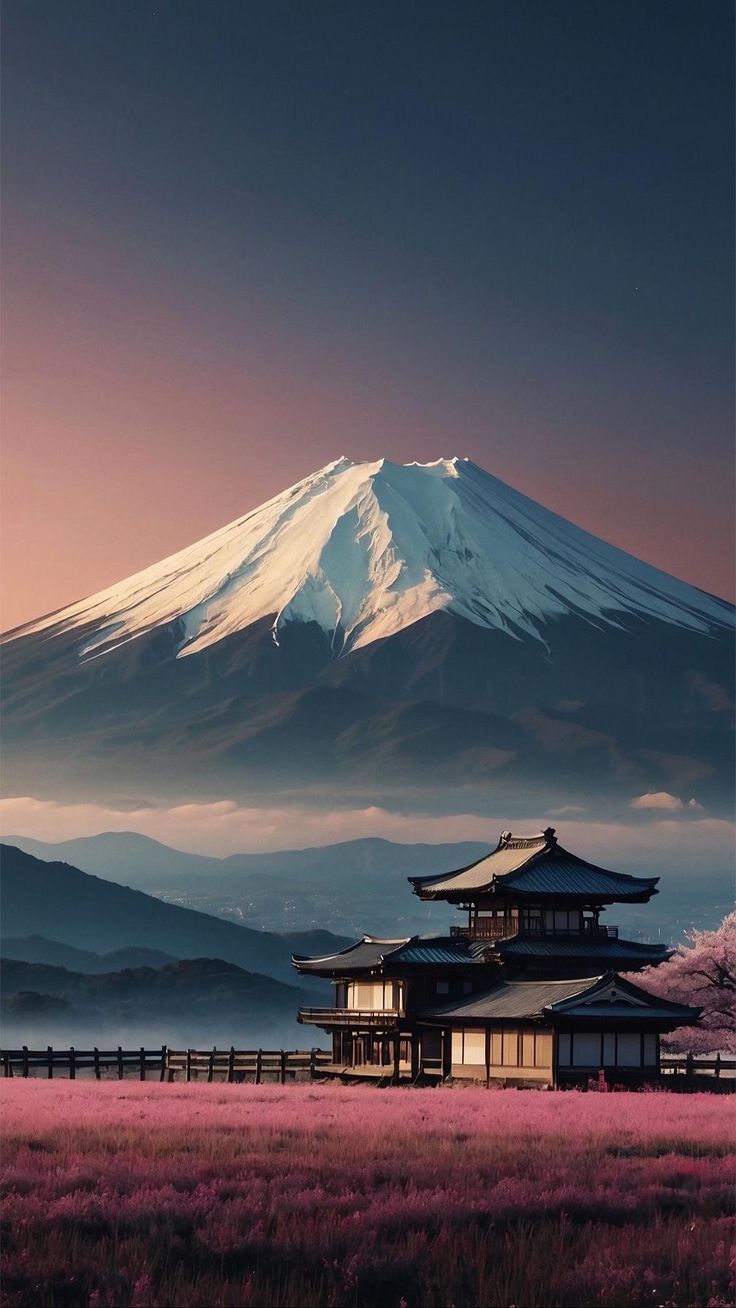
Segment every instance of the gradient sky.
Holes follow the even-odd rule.
[[[587,528],[706,589],[731,597],[733,373],[733,21],[730,0],[564,0],[443,0],[195,0],[3,0],[3,626],[9,627],[99,589],[202,536],[333,458],[419,460],[462,454]]]

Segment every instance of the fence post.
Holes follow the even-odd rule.
[[[286,1083],[286,1054],[284,1050],[280,1050],[280,1081],[282,1085]]]
[[[209,1056],[207,1082],[212,1084],[214,1073],[214,1067],[216,1050],[216,1046],[213,1046],[213,1049]]]
[[[53,1048],[49,1045],[47,1048],[47,1075],[48,1079],[53,1079]]]
[[[139,1075],[141,1081],[145,1081],[146,1077],[146,1063],[145,1048],[140,1046],[139,1061],[140,1070]]]
[[[192,1051],[188,1047],[186,1058],[186,1080],[188,1084],[191,1080],[191,1055]]]
[[[228,1083],[233,1083],[234,1079],[234,1071],[235,1053],[234,1046],[231,1046],[230,1049],[228,1061],[228,1070],[227,1079]]]
[[[70,1047],[69,1054],[69,1079],[75,1079],[76,1073],[75,1051],[74,1047]]]
[[[309,1067],[310,1075],[310,1081],[314,1081],[316,1073],[316,1050],[314,1046],[310,1050],[310,1063]]]
[[[118,1079],[122,1081],[124,1074],[122,1051],[120,1044],[117,1048],[117,1061]]]
[[[688,1051],[686,1059],[685,1073],[688,1084],[691,1085],[693,1081],[694,1073],[694,1061],[692,1051]]]
[[[161,1049],[161,1058],[160,1081],[164,1083],[165,1079],[167,1058],[167,1046],[164,1044]]]
[[[12,1072],[9,1053],[7,1051],[3,1053],[4,1076],[8,1079],[12,1074]]]
[[[716,1055],[715,1063],[714,1068],[714,1075],[716,1078],[720,1077],[721,1069],[721,1060],[720,1051],[718,1051]]]
[[[256,1057],[255,1084],[257,1085],[261,1083],[262,1065],[262,1050],[258,1049]]]
[[[101,1078],[100,1064],[99,1057],[99,1051],[98,1047],[94,1047],[93,1054],[95,1079],[100,1080]]]
[[[24,1045],[22,1048],[22,1077],[27,1078],[29,1074],[28,1047]]]

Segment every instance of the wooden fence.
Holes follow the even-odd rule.
[[[153,1050],[98,1049],[82,1050],[76,1048],[35,1050],[27,1048],[0,1050],[4,1077],[45,1075],[49,1080],[57,1073],[74,1080],[79,1071],[92,1071],[96,1079],[101,1079],[103,1074],[111,1072],[122,1080],[128,1074],[143,1080],[155,1076],[161,1081],[173,1081],[179,1078],[233,1081],[251,1079],[258,1085],[265,1079],[284,1082],[298,1073],[307,1073],[312,1080],[324,1066],[331,1063],[332,1055],[327,1051],[315,1048],[305,1051],[191,1049],[174,1050],[165,1045]]]

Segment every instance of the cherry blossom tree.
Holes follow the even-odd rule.
[[[673,1001],[701,1007],[703,1011],[699,1027],[681,1027],[664,1039],[671,1049],[696,1053],[722,1052],[736,1054],[736,912],[726,917],[718,929],[711,931],[692,930],[687,945],[680,946],[670,960],[656,967],[649,967],[631,979],[653,993]]]

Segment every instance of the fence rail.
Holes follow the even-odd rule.
[[[0,1050],[0,1056],[4,1077],[27,1077],[45,1073],[49,1080],[59,1073],[75,1080],[77,1072],[92,1070],[96,1079],[101,1079],[104,1072],[112,1071],[121,1080],[131,1073],[143,1081],[156,1075],[160,1081],[172,1081],[181,1076],[188,1081],[205,1077],[209,1082],[215,1079],[238,1080],[251,1076],[257,1085],[265,1078],[276,1078],[284,1084],[288,1076],[307,1071],[312,1080],[332,1059],[331,1052],[315,1048],[306,1051],[213,1049],[192,1049],[174,1050],[165,1045],[152,1050],[140,1049],[56,1049],[52,1047],[36,1050],[27,1047]]]

